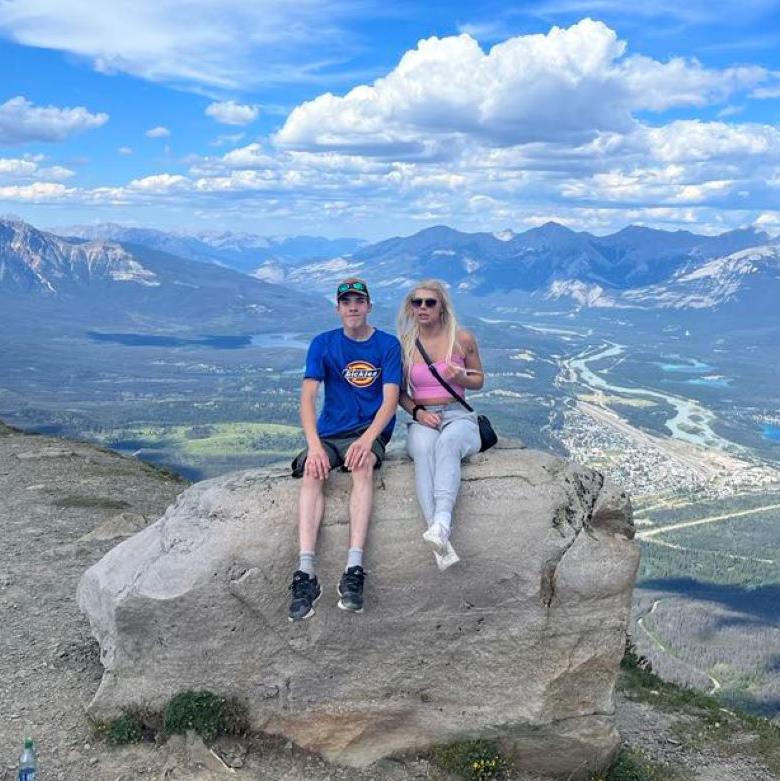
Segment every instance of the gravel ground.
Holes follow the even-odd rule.
[[[74,600],[80,574],[126,535],[157,518],[187,484],[169,479],[139,462],[85,444],[40,436],[23,435],[0,424],[0,540],[0,659],[0,781],[16,779],[16,762],[26,735],[37,740],[42,778],[51,780],[92,779],[96,781],[250,779],[274,781],[358,781],[444,779],[443,775],[424,759],[383,760],[365,771],[333,766],[285,741],[261,736],[250,740],[221,739],[212,753],[195,735],[173,737],[164,744],[147,743],[115,748],[96,738],[84,712],[103,675],[97,646]],[[746,757],[723,757],[703,751],[694,752],[668,741],[674,717],[637,703],[621,702],[618,722],[628,743],[644,750],[651,759],[677,764],[698,781],[770,781],[776,778]],[[525,775],[515,775],[514,781],[545,781]]]
[[[740,754],[725,756],[714,747],[692,748],[680,742],[673,731],[674,726],[682,723],[696,723],[695,717],[659,709],[647,703],[635,702],[620,697],[618,701],[618,727],[626,745],[639,749],[654,763],[667,765],[677,770],[683,777],[698,781],[777,781],[778,777],[751,756]],[[735,737],[735,741],[749,737],[745,734]]]

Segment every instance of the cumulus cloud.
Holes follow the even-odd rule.
[[[259,107],[252,105],[243,105],[230,100],[228,101],[211,103],[205,110],[206,115],[211,117],[221,124],[234,125],[244,125],[249,124],[255,120],[259,114]]]
[[[585,19],[566,29],[554,27],[547,34],[515,36],[484,51],[469,34],[424,40],[405,54],[391,72],[371,85],[360,85],[341,97],[327,93],[294,108],[275,140],[283,148],[346,151],[352,153],[401,156],[406,151],[433,154],[432,141],[439,153],[459,149],[454,139],[470,139],[486,145],[505,146],[538,142],[581,143],[603,132],[627,133],[636,125],[635,112],[716,103],[771,78],[764,68],[749,66],[721,70],[705,69],[698,61],[675,58],[663,63],[644,56],[626,56],[626,44],[602,22]]]
[[[163,126],[156,126],[146,131],[145,135],[150,138],[163,138],[168,137],[172,134],[169,129]]]
[[[134,151],[131,147],[125,146],[120,146],[117,150],[118,154],[125,156],[132,155]]]
[[[38,169],[37,163],[31,160],[24,159],[0,158],[0,178],[4,179],[17,178],[26,178],[35,174]]]
[[[468,35],[422,41],[387,76],[339,97],[328,93],[296,108],[276,137],[181,161],[187,171],[154,172],[120,186],[88,189],[58,187],[56,167],[28,157],[5,163],[5,199],[77,202],[99,208],[172,206],[222,220],[250,213],[310,231],[317,225],[381,225],[384,233],[434,221],[474,230],[528,227],[553,218],[578,229],[610,231],[633,221],[673,228],[696,223],[696,229],[717,232],[775,213],[780,185],[780,127],[768,124],[701,120],[701,106],[733,105],[761,85],[768,89],[776,75],[751,66],[708,70],[694,60],[675,58],[662,62],[627,53],[626,45],[604,24],[586,20],[567,29],[511,38],[486,52]],[[221,135],[218,144],[239,144],[243,133]],[[674,108],[673,121],[662,113]]]
[[[44,167],[39,165],[44,159],[42,155],[29,155],[22,158],[0,158],[0,182],[19,182],[41,180],[63,181],[73,176],[76,172],[59,165]]]
[[[318,80],[320,71],[328,66],[332,80],[334,63],[343,62],[351,37],[342,24],[355,12],[354,5],[336,0],[299,0],[294,3],[281,3],[270,0],[223,0],[217,5],[211,0],[160,0],[138,3],[116,0],[97,4],[91,0],[6,0],[0,3],[0,34],[22,44],[66,52],[89,59],[97,70],[106,73],[123,72],[152,81],[221,89],[236,89],[254,85]],[[360,3],[362,17],[371,14],[371,3]]]
[[[132,180],[127,186],[128,190],[149,193],[168,193],[172,191],[179,190],[179,191],[188,189],[190,181],[187,177],[180,175],[165,174],[153,175],[138,179]]]
[[[16,185],[0,186],[0,200],[13,201],[28,203],[40,203],[52,201],[60,201],[67,197],[72,191],[60,183],[37,182],[27,185]]]
[[[780,129],[774,126],[751,123],[735,125],[722,122],[703,122],[699,120],[678,120],[662,127],[642,129],[636,138],[641,137],[646,146],[647,153],[659,160],[671,162],[679,161],[718,160],[722,162],[738,160],[748,157],[762,157],[765,163],[767,159],[780,160]]]
[[[108,121],[109,117],[106,113],[91,114],[85,107],[66,108],[36,106],[22,96],[16,96],[0,105],[0,144],[15,145],[38,141],[52,142],[61,141],[74,134],[82,131],[100,127]]]

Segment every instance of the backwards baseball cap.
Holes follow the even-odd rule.
[[[337,302],[344,296],[348,294],[356,294],[365,296],[366,298],[370,300],[370,296],[367,285],[362,279],[352,277],[344,280],[337,286]]]

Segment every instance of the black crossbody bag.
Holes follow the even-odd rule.
[[[474,409],[466,402],[464,398],[453,389],[441,376],[428,355],[419,339],[416,339],[416,346],[432,374],[437,380],[450,394],[454,398],[466,409],[470,412],[474,412]],[[480,452],[483,452],[494,446],[497,442],[498,438],[487,416],[478,414],[477,419],[481,443]]]

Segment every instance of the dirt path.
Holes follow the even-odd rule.
[[[667,532],[689,527],[718,522],[770,510],[780,509],[780,504],[773,504],[760,507],[699,519],[692,521],[681,522],[667,525],[650,530],[638,532],[636,536],[640,539],[646,539]]]
[[[662,600],[660,599],[655,599],[650,610],[636,621],[636,624],[662,653],[673,656],[675,660],[691,669],[701,673],[707,677],[713,685],[708,694],[715,695],[722,687],[721,683],[714,677],[705,671],[698,668],[686,661],[675,656],[666,645],[665,646],[656,634],[646,627],[644,623],[645,619],[653,614]]]
[[[699,548],[691,548],[683,546],[657,539],[647,539],[648,544],[656,545],[680,551],[688,551],[694,553],[710,553],[721,557],[739,561],[748,561],[769,564],[774,564],[775,560],[729,553],[722,551]]]

